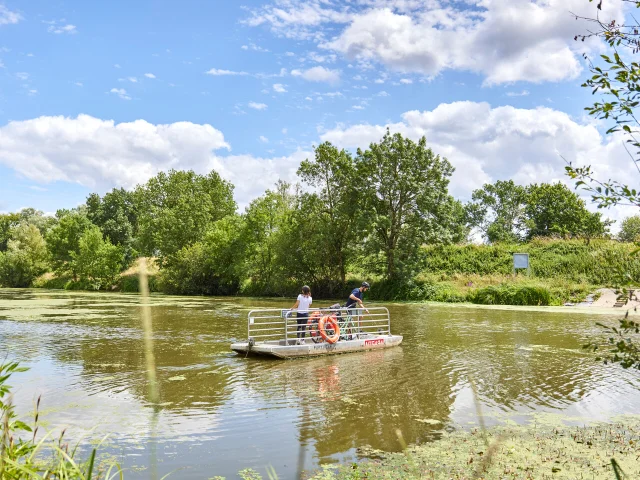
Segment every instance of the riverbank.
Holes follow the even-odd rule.
[[[283,271],[267,282],[261,281],[241,275],[233,288],[218,289],[215,285],[217,276],[201,275],[189,269],[160,268],[150,259],[149,285],[152,291],[181,295],[199,295],[295,298],[302,284],[310,284],[315,300],[342,298],[365,278],[372,286],[365,300],[394,301],[426,301],[496,305],[558,306],[564,305],[597,302],[602,288],[610,288],[632,279],[640,283],[640,256],[634,254],[635,245],[608,240],[595,240],[589,243],[582,240],[539,239],[523,244],[424,246],[416,256],[413,275],[401,279],[387,280],[354,266],[347,276],[346,284],[330,279],[316,281],[285,276]],[[103,284],[74,280],[69,276],[57,276],[50,272],[36,279],[32,286],[39,288],[75,290],[89,290],[98,286],[109,291],[138,292],[137,263],[134,263],[111,283]],[[513,253],[529,253],[531,268],[529,272],[513,273]]]
[[[306,477],[313,480],[393,479],[470,479],[474,478],[493,479],[536,479],[615,478],[611,458],[615,460],[626,476],[619,478],[640,478],[640,464],[637,459],[640,454],[640,419],[636,416],[620,417],[617,422],[578,427],[550,425],[511,426],[490,428],[484,433],[480,430],[443,433],[441,439],[421,445],[408,447],[403,453],[386,453],[364,448],[358,449],[362,455],[379,458],[352,465],[326,465],[322,471]]]

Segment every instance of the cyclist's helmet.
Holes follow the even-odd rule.
[[[364,281],[365,282],[362,282],[361,286],[368,289],[370,288],[370,284],[368,282]]]

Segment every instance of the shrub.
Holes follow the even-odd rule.
[[[550,305],[552,300],[552,295],[548,288],[541,286],[505,284],[501,284],[473,290],[468,294],[467,299],[473,303],[489,305],[520,305],[537,306]]]

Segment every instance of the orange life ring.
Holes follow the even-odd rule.
[[[318,329],[321,336],[325,341],[331,344],[336,343],[339,339],[340,335],[340,331],[335,315],[325,315],[319,320],[318,325]],[[332,335],[327,334],[327,330],[334,330]]]
[[[322,337],[321,337],[318,329],[318,325],[320,318],[321,320],[322,314],[318,311],[313,311],[310,315],[308,319],[307,326],[307,330],[313,342],[316,343],[323,341]]]

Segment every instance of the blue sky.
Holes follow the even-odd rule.
[[[592,95],[578,86],[587,74],[580,54],[598,55],[597,41],[578,45],[572,39],[581,25],[569,16],[569,10],[593,14],[595,6],[584,0],[481,0],[465,2],[430,0],[298,0],[82,2],[76,1],[0,0],[0,211],[12,211],[29,205],[48,212],[79,205],[92,190],[102,193],[115,186],[130,188],[167,168],[191,168],[202,173],[214,168],[236,185],[236,198],[241,208],[280,178],[296,182],[295,169],[320,141],[328,140],[351,150],[377,140],[386,127],[416,138],[424,134],[435,152],[445,156],[458,168],[450,186],[453,195],[464,199],[484,182],[512,178],[520,183],[564,180],[562,156],[578,163],[593,163],[611,174],[628,167],[617,163],[621,146],[599,135],[601,130],[582,114]],[[620,19],[622,6],[605,4],[605,14]]]

